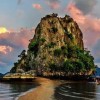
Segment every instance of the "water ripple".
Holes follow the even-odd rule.
[[[13,100],[18,96],[23,93],[31,89],[36,87],[36,84],[32,83],[19,83],[21,84],[13,83],[8,84],[10,83],[6,84],[4,83],[0,83],[0,100]]]

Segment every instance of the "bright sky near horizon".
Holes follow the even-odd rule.
[[[9,71],[13,65],[13,63],[17,61],[18,57],[18,56],[23,49],[27,49],[28,44],[30,39],[32,38],[34,34],[34,30],[37,25],[42,17],[43,17],[47,14],[54,13],[58,13],[59,16],[63,16],[66,14],[70,15],[78,24],[83,33],[84,39],[84,43],[86,48],[88,48],[91,52],[95,59],[95,63],[99,66],[100,66],[100,11],[99,13],[100,7],[100,0],[0,0],[0,73],[4,73]]]

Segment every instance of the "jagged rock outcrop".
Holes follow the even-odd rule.
[[[57,16],[57,14],[50,14],[52,15],[48,15],[43,18],[42,18],[40,22],[36,28],[34,37],[30,41],[28,48],[27,55],[24,57],[22,57],[19,63],[11,69],[11,72],[18,72],[20,69],[24,71],[31,70],[31,69],[41,71],[41,72],[45,70],[49,70],[49,67],[52,65],[60,67],[63,66],[64,61],[65,61],[69,59],[74,59],[76,58],[68,53],[72,51],[68,49],[72,46],[76,46],[83,50],[84,50],[83,39],[83,35],[79,27],[75,21],[69,16],[67,15],[63,18]],[[27,70],[26,69],[27,67]]]

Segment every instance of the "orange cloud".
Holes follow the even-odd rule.
[[[42,6],[39,4],[33,4],[33,6],[32,4],[33,8],[40,10],[42,9]]]
[[[91,14],[85,15],[84,14],[80,9],[78,9],[74,3],[70,3],[66,9],[65,10],[65,11],[70,13],[70,14],[79,25],[81,28],[82,29],[84,38],[85,46],[93,46],[100,38],[100,19],[97,19],[96,17],[89,15]]]
[[[14,49],[12,47],[8,46],[1,45],[0,48],[0,53],[7,54],[7,53],[12,51]]]

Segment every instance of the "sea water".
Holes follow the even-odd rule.
[[[27,91],[28,91],[35,88],[37,85],[36,83],[31,82],[27,82],[19,83],[21,82],[18,83],[14,82],[16,83],[12,82],[14,83],[0,83],[0,100],[14,100],[20,95],[26,92]]]
[[[61,85],[60,86],[56,88],[55,92],[55,96],[56,100],[100,100],[100,85],[98,85],[95,83],[88,83],[82,82],[76,83],[78,82],[71,82],[73,83],[68,83]]]
[[[68,82],[68,83],[60,85],[60,86],[55,89],[54,100],[100,100],[100,85],[94,84],[96,83],[78,82]],[[22,94],[24,94],[28,91],[35,89],[38,85],[38,84],[33,82],[31,83],[27,82],[21,83],[20,82],[18,83],[14,82],[16,83],[0,83],[0,100],[16,100],[16,98]]]

